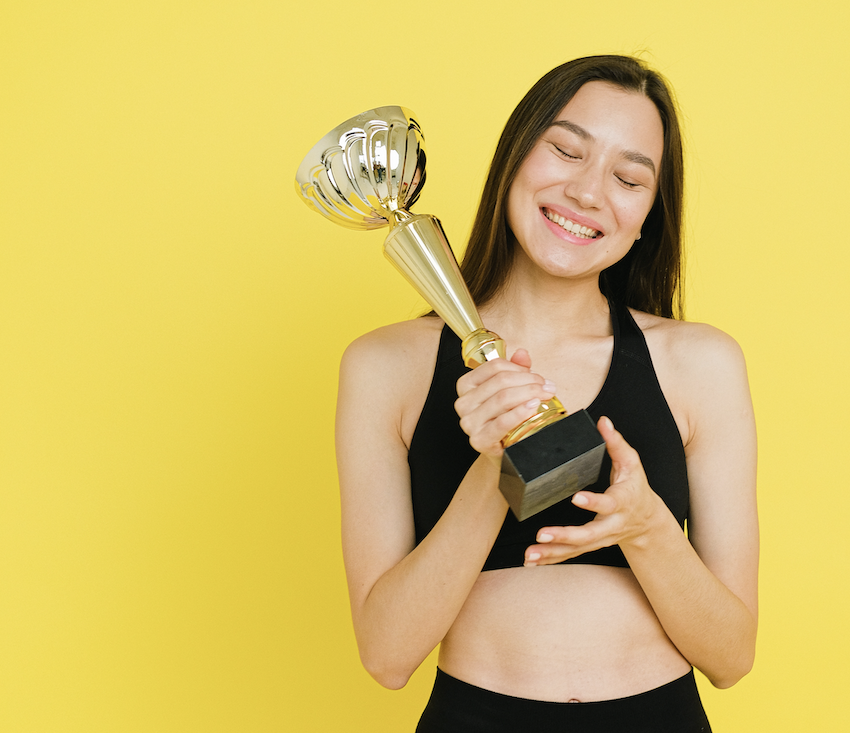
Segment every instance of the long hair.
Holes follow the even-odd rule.
[[[461,268],[475,303],[482,306],[498,293],[507,280],[513,260],[513,240],[507,225],[506,209],[508,193],[520,167],[535,144],[581,87],[589,81],[604,81],[626,90],[643,94],[655,104],[661,118],[664,134],[658,189],[655,200],[642,228],[642,235],[624,258],[600,273],[600,289],[606,295],[639,310],[666,317],[683,317],[682,268],[683,155],[681,137],[675,103],[663,77],[632,57],[607,55],[576,59],[553,69],[536,83],[512,113],[500,138],[489,172]]]

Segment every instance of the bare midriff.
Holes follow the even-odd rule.
[[[636,694],[661,686],[686,674],[691,666],[670,641],[630,569],[588,565],[559,565],[530,568],[513,568],[482,572],[440,648],[439,667],[445,672],[468,683],[503,694],[531,699],[561,702],[609,700]]]

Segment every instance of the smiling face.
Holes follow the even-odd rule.
[[[507,205],[508,224],[518,243],[513,264],[514,275],[528,268],[537,269],[557,277],[597,278],[600,272],[623,258],[639,236],[641,227],[655,200],[663,148],[663,124],[654,103],[645,96],[604,82],[593,81],[583,85],[536,143],[520,168],[508,194]]]

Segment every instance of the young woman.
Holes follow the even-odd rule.
[[[379,329],[353,342],[342,360],[337,426],[344,551],[355,631],[364,666],[382,685],[400,689],[431,650],[441,644],[435,689],[417,730],[430,731],[606,731],[709,731],[691,671],[696,666],[718,687],[730,687],[752,668],[756,633],[758,537],[755,494],[755,429],[744,361],[736,342],[712,327],[678,320],[683,166],[679,127],[670,93],[661,78],[632,57],[606,56],[574,60],[550,72],[533,87],[513,113],[498,145],[462,269],[486,325],[519,350],[468,372],[461,363],[459,341],[438,318],[423,318]],[[606,442],[608,456],[598,483],[522,523],[515,521],[498,489],[502,437],[556,392],[570,413],[587,407]]]

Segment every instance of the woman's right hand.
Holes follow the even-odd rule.
[[[556,390],[554,383],[531,371],[531,360],[526,350],[518,349],[510,359],[497,359],[487,362],[461,377],[457,383],[458,398],[455,403],[455,409],[460,418],[460,426],[469,437],[471,446],[480,453],[488,457],[498,466],[503,452],[502,440],[509,431],[530,417],[534,415],[539,405],[553,396]]]

